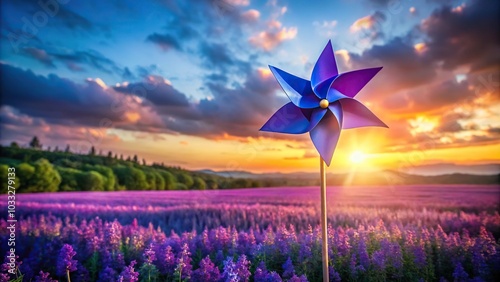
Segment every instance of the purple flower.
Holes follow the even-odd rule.
[[[65,244],[61,249],[59,253],[59,255],[57,259],[57,272],[56,270],[57,275],[62,276],[66,276],[70,272],[76,271],[77,269],[77,260],[73,260],[73,258],[76,254],[76,253],[71,245]]]
[[[372,255],[372,264],[374,265],[377,270],[381,270],[385,269],[385,262],[386,260],[385,255],[383,250],[376,250]]]
[[[341,281],[340,274],[331,266],[329,266],[329,281],[339,282]]]
[[[453,274],[454,281],[459,282],[465,281],[469,281],[469,276],[465,270],[460,262],[456,262]]]
[[[201,260],[199,265],[200,267],[196,270],[193,273],[193,281],[218,281],[220,278],[220,272],[218,268],[213,263],[210,259],[208,255],[207,257]]]
[[[136,265],[136,261],[134,260],[132,261],[131,261],[130,265],[124,268],[124,269],[120,274],[118,281],[123,282],[136,282],[138,281],[139,273],[137,272],[135,272],[134,267]]]
[[[121,226],[117,220],[116,220],[111,223],[106,223],[104,227],[104,240],[109,244],[110,248],[114,250],[118,250],[120,248],[121,240]]]
[[[98,282],[115,282],[117,274],[116,271],[108,266],[106,266],[106,268],[101,271],[99,275]]]
[[[223,268],[222,281],[227,282],[238,282],[238,274],[236,269],[236,265],[234,262],[232,257],[228,257],[223,263]]]
[[[364,269],[368,269],[369,265],[369,257],[366,246],[365,240],[363,236],[361,236],[359,237],[358,248],[358,254],[359,262]]]
[[[38,276],[35,277],[34,282],[57,282],[57,280],[55,280],[50,277],[50,273],[45,273],[42,271],[40,271]],[[0,281],[4,281],[4,280],[0,279]]]
[[[308,280],[306,276],[305,275],[301,275],[300,277],[296,275],[292,276],[289,280],[286,281],[291,282],[308,282]],[[338,280],[334,280],[332,281],[337,281]],[[276,281],[280,281],[282,280],[278,280]],[[275,281],[274,279],[273,281]],[[329,280],[331,281],[333,280]],[[340,281],[339,279],[338,281]],[[331,275],[330,276],[331,278]]]
[[[144,258],[146,264],[152,264],[155,260],[156,262],[156,257],[155,252],[153,249],[153,244],[149,244],[151,245],[147,248],[145,250],[143,254],[143,258]]]
[[[284,271],[282,277],[286,279],[289,279],[296,274],[295,273],[294,267],[292,261],[290,257],[289,256],[287,260],[282,266]]]
[[[157,262],[160,273],[165,275],[166,274],[173,274],[176,264],[176,260],[175,255],[172,251],[172,247],[170,246],[166,246],[164,250],[159,253]]]
[[[192,273],[191,256],[190,258],[191,253],[189,252],[189,248],[187,243],[184,243],[179,254],[176,262],[177,264],[175,271],[177,274],[182,280],[186,279],[190,279]]]
[[[251,263],[248,261],[246,255],[245,256],[244,254],[240,256],[236,264],[236,271],[238,275],[239,280],[237,281],[249,281],[251,273],[250,274],[249,267]]]
[[[254,282],[281,282],[282,280],[278,273],[274,272],[269,273],[266,268],[264,262],[261,262],[257,268],[254,275]],[[230,280],[228,281],[232,281],[234,280]],[[237,281],[239,280],[235,280],[233,281]]]

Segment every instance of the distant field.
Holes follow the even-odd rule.
[[[81,192],[38,194],[22,194],[17,196],[17,215],[21,216],[18,229],[18,254],[23,262],[20,269],[27,279],[34,277],[42,270],[61,280],[66,276],[57,267],[64,244],[70,245],[75,250],[76,270],[70,272],[73,281],[113,281],[137,271],[140,279],[153,276],[153,281],[224,281],[234,276],[243,281],[318,281],[321,274],[319,235],[319,187],[279,187],[253,189],[194,191],[155,191]],[[438,281],[442,278],[452,281],[476,278],[491,281],[500,274],[494,265],[500,262],[500,224],[499,205],[500,187],[473,185],[429,185],[425,186],[344,187],[329,187],[328,192],[332,280],[353,281],[417,280]],[[3,255],[7,251],[5,214],[2,214],[1,249]],[[0,209],[6,210],[6,198],[3,194]],[[131,268],[130,264],[134,259],[138,264]]]

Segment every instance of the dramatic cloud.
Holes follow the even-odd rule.
[[[386,20],[386,16],[381,11],[377,11],[371,15],[358,19],[350,26],[350,31],[354,33],[360,32],[364,38],[366,38],[372,41],[383,38],[384,34],[382,30],[382,25]]]
[[[283,42],[295,38],[297,34],[297,27],[292,27],[288,28],[286,27],[282,27],[282,23],[276,20],[271,20],[267,25],[267,29],[249,38],[249,42],[253,45],[257,47],[261,48],[266,51],[270,51],[278,46]]]
[[[138,83],[128,83],[125,85],[121,85],[114,87],[116,91],[132,95],[150,101],[154,105],[158,107],[169,106],[187,107],[189,103],[185,95],[173,87],[169,81],[157,76],[148,76],[146,82]]]
[[[493,70],[497,71],[500,66],[500,36],[498,30],[499,23],[498,13],[500,10],[500,2],[496,1],[480,0],[476,0],[458,9],[447,6],[437,10],[428,18],[424,20],[420,28],[427,38],[426,43],[428,50],[425,54],[426,58],[435,61],[441,61],[444,69],[453,69],[462,66],[466,66],[470,67],[471,71],[489,71]]]
[[[88,79],[85,84],[77,84],[52,74],[46,77],[36,75],[30,71],[23,70],[4,64],[0,64],[0,68],[2,75],[1,89],[3,94],[3,104],[14,108],[24,115],[43,119],[50,123],[56,124],[90,126],[97,126],[104,121],[121,126],[131,125],[160,126],[160,121],[157,116],[130,96],[122,95],[109,88],[99,79]]]

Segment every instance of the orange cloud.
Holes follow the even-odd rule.
[[[369,29],[373,26],[374,22],[374,20],[372,16],[370,15],[368,16],[366,16],[357,20],[351,25],[350,30],[351,32],[355,32],[359,31],[363,29]]]
[[[260,13],[259,11],[254,9],[250,9],[242,14],[242,18],[247,22],[255,22],[259,19],[260,15]]]
[[[281,23],[275,20],[270,22],[269,29],[261,32],[249,38],[249,42],[253,45],[262,49],[266,51],[270,51],[278,46],[283,42],[287,40],[290,40],[296,37],[298,31],[296,27],[292,27],[288,28],[285,27],[281,28]]]

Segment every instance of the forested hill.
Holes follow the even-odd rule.
[[[99,153],[93,148],[86,154],[77,154],[72,152],[68,146],[63,152],[57,148],[44,150],[35,137],[30,144],[30,148],[21,148],[14,142],[8,147],[0,147],[0,174],[4,180],[8,178],[8,167],[14,167],[16,177],[15,186],[17,192],[95,191],[148,190],[194,190],[281,186],[319,186],[319,178],[315,175],[292,175],[281,174],[272,176],[266,175],[261,176],[244,173],[237,176],[225,175],[219,175],[212,171],[191,171],[158,163],[147,165],[144,160],[140,161],[137,156],[127,157],[119,156],[110,151],[106,154]],[[365,186],[369,185],[448,184],[499,184],[499,175],[481,175],[455,174],[432,176],[411,175],[395,171],[381,171],[377,172],[350,174],[327,174],[327,184],[339,186],[360,185]],[[8,182],[3,180],[0,187],[0,193],[6,193]]]
[[[124,158],[110,152],[105,155],[99,155],[93,147],[88,154],[73,154],[68,146],[63,152],[57,149],[52,151],[48,150],[42,150],[41,146],[32,144],[31,148],[20,148],[15,142],[8,147],[0,147],[0,173],[3,180],[7,179],[8,167],[14,167],[16,179],[15,186],[18,192],[46,192],[69,191],[108,191],[131,190],[185,190],[220,189],[250,187],[258,187],[262,185],[261,181],[238,178],[229,178],[184,170],[178,167],[171,167],[160,164],[146,165],[145,161],[140,162],[137,156]],[[7,181],[2,181],[1,193],[7,193]]]

